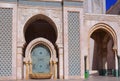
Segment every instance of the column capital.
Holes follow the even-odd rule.
[[[63,48],[63,43],[56,43],[57,47],[59,48]]]
[[[17,44],[17,48],[24,48],[25,44],[24,42],[18,42]]]
[[[28,59],[24,58],[23,60],[23,64],[24,62],[25,64],[29,62]]]
[[[28,62],[24,62],[25,65],[30,63],[28,63]]]
[[[23,48],[17,48],[17,54],[23,54]]]
[[[28,61],[28,64],[32,64],[32,62],[30,61]]]

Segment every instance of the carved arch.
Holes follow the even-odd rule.
[[[42,77],[46,78],[50,77],[51,78],[57,78],[57,64],[58,60],[56,56],[56,51],[53,44],[51,42],[44,38],[37,38],[35,39],[29,43],[26,49],[25,53],[25,57],[24,61],[26,68],[26,79],[29,79],[30,78],[30,74],[32,74],[32,65],[31,52],[33,48],[37,45],[41,44],[46,46],[50,51],[51,56],[50,54],[51,57],[50,60],[50,67],[51,71],[50,74],[46,74],[46,75],[41,74],[39,75],[40,74],[36,75],[32,75],[32,77],[39,78],[44,78]]]
[[[107,24],[103,23],[98,23],[96,24],[90,29],[88,37],[89,37],[89,40],[91,35],[91,34],[98,29],[102,29],[108,32],[108,34],[109,32],[111,36],[112,36],[114,43],[113,49],[116,50],[117,50],[117,36],[113,28]]]
[[[37,14],[29,18],[25,24],[23,29],[23,33],[24,37],[25,37],[25,34],[26,30],[30,24],[37,20],[42,19],[40,20],[44,20],[51,24],[55,31],[57,37],[56,41],[57,43],[57,40],[60,40],[58,39],[59,35],[58,37],[59,33],[56,23],[54,23],[54,21],[49,17],[43,14]],[[24,39],[25,42],[25,38]]]

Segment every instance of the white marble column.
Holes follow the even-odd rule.
[[[57,79],[57,62],[53,62],[54,66],[54,79]]]
[[[63,79],[63,45],[61,44],[58,45],[58,49],[59,61],[59,79]]]
[[[17,50],[17,79],[19,80],[23,78],[22,75],[23,75],[22,71],[23,65],[23,60],[22,62],[23,56],[22,57],[23,52],[22,47],[18,47]]]
[[[117,51],[115,49],[115,70],[116,74],[115,72],[116,75],[114,76],[118,77],[118,62]]]

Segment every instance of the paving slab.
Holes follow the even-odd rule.
[[[87,79],[79,79],[75,80],[75,79],[66,80],[56,79],[57,80],[51,79],[36,79],[22,80],[7,80],[8,81],[120,81],[120,77],[111,77],[107,76],[109,77],[97,76],[98,77],[92,76],[94,77],[90,77]],[[5,81],[6,81],[6,80],[5,80]]]

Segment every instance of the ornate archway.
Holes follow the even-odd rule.
[[[30,24],[36,21],[37,20],[44,20],[48,22],[50,25],[51,23],[51,25],[54,29],[57,36],[57,38],[59,33],[58,32],[57,26],[53,21],[52,19],[45,15],[41,14],[38,14],[33,16],[28,20],[27,21],[25,24],[23,31],[24,34],[22,35],[25,35],[26,30]]]
[[[37,38],[43,38],[43,39],[40,39],[40,42],[39,42],[40,44],[39,45],[35,44],[36,46],[34,46],[34,44],[32,44],[34,48],[33,50],[36,50],[38,45],[38,48],[40,52],[40,49],[42,49],[41,51],[45,51],[46,50],[46,52],[50,50],[50,54],[54,54],[52,53],[53,51],[57,51],[55,52],[55,57],[54,58],[57,58],[58,57],[58,50],[59,50],[59,48],[57,48],[57,45],[56,42],[58,37],[58,32],[55,23],[49,17],[45,16],[46,15],[39,14],[32,17],[26,22],[23,32],[24,32],[25,41],[26,41],[25,46],[24,46],[24,54],[23,55],[25,57],[26,60],[26,57],[29,57],[25,55],[29,53],[30,54],[29,52],[31,52],[31,50],[27,51],[28,48],[29,48],[29,45],[31,44],[32,41],[36,40]],[[47,73],[47,75],[43,76],[45,78],[45,76],[50,76],[49,78],[53,78],[54,75],[54,78],[57,78],[59,74],[58,74],[57,70],[58,68],[56,67],[59,64],[52,60],[51,60],[51,58],[53,58],[54,55],[50,55],[52,57],[50,58],[50,67],[54,67],[52,66],[54,64],[55,67],[56,67],[55,69],[54,69],[55,71],[54,72],[57,72],[53,74],[53,70],[50,69],[50,71],[49,74]],[[27,69],[26,70],[24,69],[24,72],[29,72],[24,74],[25,75],[24,78],[26,77],[28,79],[28,78],[43,78],[41,77],[41,74],[39,74],[39,76],[35,74],[32,73],[32,70],[29,69]],[[28,58],[27,58],[27,61],[24,62],[26,64],[26,67],[25,68],[28,67],[27,65],[29,65],[29,67],[32,67],[30,66],[30,63],[32,63],[32,61],[30,59],[28,60]],[[54,49],[51,49],[50,46],[52,46],[53,47],[54,46]],[[51,45],[47,45],[47,43]],[[52,45],[50,43],[52,43]],[[48,40],[48,41],[45,41]],[[44,42],[47,42],[47,43]],[[32,49],[32,46],[31,46]],[[37,58],[40,59],[40,58]],[[29,70],[29,71],[26,71]],[[47,39],[45,40],[45,39]],[[48,42],[49,41],[49,43]],[[48,48],[48,50],[47,49]],[[43,39],[44,39],[44,40]],[[35,42],[34,42],[35,43]],[[27,51],[27,52],[26,51]],[[40,69],[40,68],[39,68]],[[51,72],[52,72],[52,73]],[[43,74],[42,74],[43,75]],[[30,77],[31,76],[31,77]],[[47,77],[46,78],[47,78]]]
[[[99,23],[95,25],[90,29],[89,33],[88,42],[89,42],[88,49],[88,53],[89,53],[87,57],[87,69],[90,71],[91,68],[95,70],[95,69],[98,70],[100,67],[108,70],[109,70],[108,68],[112,69],[113,70],[114,68],[115,76],[119,75],[118,74],[118,66],[117,51],[117,37],[115,31],[108,25],[104,23]],[[114,64],[115,68],[111,66],[110,67],[109,59],[112,55],[113,61],[116,63]],[[94,39],[93,40],[93,44],[94,42],[93,48],[94,48],[92,52],[93,52],[93,54],[91,57],[91,48],[90,44],[91,44],[90,38]],[[98,59],[100,59],[100,56],[102,60],[100,61],[102,62],[96,63],[91,64],[93,63],[91,62],[95,62],[94,57],[96,57],[99,56]],[[102,73],[101,72],[99,72],[100,76],[101,74],[103,75],[107,75],[105,73],[106,70],[104,71],[102,68]],[[112,52],[112,54],[111,55],[107,53]],[[94,58],[93,59],[93,60],[90,59]],[[98,69],[96,69],[97,67]],[[100,65],[101,63],[101,66]],[[92,72],[91,73],[92,75]]]
[[[39,14],[37,15],[36,15],[30,18],[26,23],[24,27],[24,30],[23,31],[26,43],[28,43],[32,40],[38,37],[43,37],[49,40],[53,43],[56,43],[58,39],[57,40],[58,36],[58,30],[56,24],[48,17],[44,15],[40,14]],[[50,36],[51,34],[51,38]]]
[[[23,76],[27,78],[25,79],[34,78],[57,78],[57,64],[58,60],[56,56],[56,51],[53,44],[48,40],[44,38],[38,38],[36,39],[35,39],[29,43],[27,47],[25,52],[24,67],[25,76]],[[46,50],[47,50],[51,53],[49,53],[50,58],[48,62],[50,63],[45,66],[49,68],[48,69],[50,71],[46,72],[43,72],[47,69],[44,70],[41,70],[41,69],[44,64],[40,64],[40,62],[41,62],[43,61],[38,59],[41,59],[45,60],[45,58],[43,57],[44,58],[39,57],[39,55],[38,54],[38,52],[40,52],[42,55],[41,56],[45,56],[46,55],[44,51],[43,53],[43,49]],[[39,65],[34,61],[32,56],[33,51],[34,51],[34,54],[38,56],[35,57],[34,58],[36,58],[38,64],[38,60],[39,61]],[[35,46],[39,47],[38,50],[40,51],[36,51],[36,53],[34,49],[37,47]],[[35,64],[36,65],[37,65],[37,72],[33,71],[36,70]],[[42,49],[42,50],[39,49],[43,48]],[[45,65],[43,68],[44,69]],[[44,45],[44,49],[43,47]],[[33,68],[34,66],[34,70]]]
[[[37,15],[32,15],[34,16],[30,17],[27,19],[25,25],[24,23],[23,31],[23,35],[21,36],[25,37],[22,39],[24,39],[22,43],[21,47],[23,50],[22,54],[24,59],[25,55],[25,52],[27,47],[30,42],[37,38],[40,38],[41,37],[46,39],[50,41],[54,46],[56,51],[56,55],[58,59],[58,63],[56,64],[60,67],[57,68],[58,72],[57,73],[57,78],[63,79],[63,46],[61,34],[62,28],[60,30],[61,25],[60,27],[59,23],[56,23],[58,22],[54,20],[54,17],[53,19],[50,15],[50,17],[43,14],[35,14]],[[35,27],[35,25],[36,23],[38,27]],[[22,59],[21,57],[21,61],[23,61]],[[21,66],[23,66],[22,64],[21,62]],[[34,26],[29,26],[32,25]],[[33,35],[35,36],[30,36]],[[30,41],[29,39],[30,37]],[[43,25],[40,25],[41,24]],[[35,32],[32,32],[33,31]],[[22,73],[21,74],[22,76]]]
[[[104,23],[100,23],[96,24],[90,29],[88,37],[89,39],[87,40],[89,40],[91,35],[95,30],[100,29],[106,30],[106,31],[110,33],[113,39],[114,43],[113,49],[116,49],[117,51],[117,36],[113,28],[108,25]]]

